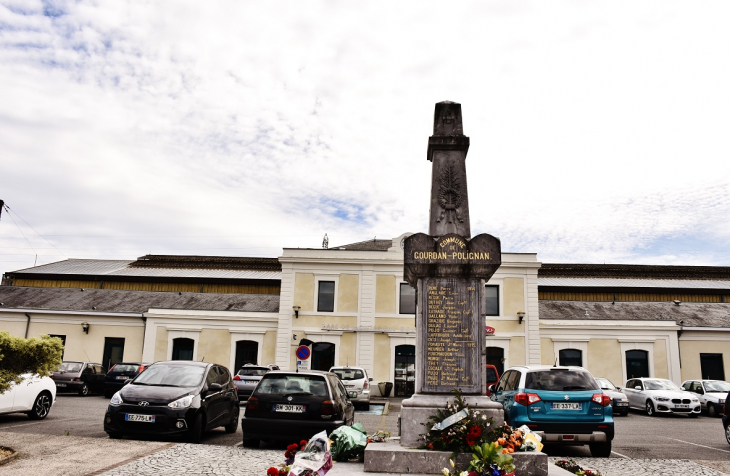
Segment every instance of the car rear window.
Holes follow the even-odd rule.
[[[262,376],[268,372],[270,370],[267,368],[243,368],[237,372],[238,375],[247,376]]]
[[[286,394],[293,393],[310,393],[316,396],[327,396],[327,386],[323,376],[303,375],[293,374],[295,375],[268,375],[263,377],[255,392],[258,395]]]
[[[356,369],[334,369],[333,372],[342,380],[356,380],[364,378],[364,374],[362,370]]]
[[[80,372],[83,366],[83,363],[79,362],[63,362],[59,368],[60,371],[67,372]]]
[[[599,387],[589,372],[564,369],[551,369],[549,370],[528,372],[525,383],[525,388],[537,390],[564,391],[597,390]]]
[[[140,366],[136,364],[118,364],[113,367],[112,371],[116,373],[118,372],[120,373],[124,372],[133,373],[138,371]]]

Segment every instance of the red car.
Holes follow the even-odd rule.
[[[487,378],[486,389],[487,387],[486,395],[489,396],[491,395],[489,388],[490,385],[496,385],[498,382],[500,377],[497,369],[494,365],[486,364],[486,374]]]

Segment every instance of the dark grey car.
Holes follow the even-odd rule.
[[[58,370],[54,371],[51,377],[56,384],[57,392],[76,392],[83,397],[93,391],[98,392],[103,392],[104,384],[106,376],[106,370],[102,365],[98,363],[79,361],[63,361]]]
[[[618,415],[627,416],[629,412],[629,404],[627,396],[622,392],[609,380],[605,378],[597,377],[595,379],[605,394],[607,394],[612,400],[614,415]]]

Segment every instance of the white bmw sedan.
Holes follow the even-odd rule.
[[[700,402],[696,395],[683,390],[670,380],[657,378],[635,378],[627,381],[623,391],[628,398],[630,408],[645,410],[650,417],[660,413],[677,413],[686,414],[692,417],[697,417],[701,411]]]
[[[0,394],[0,414],[13,413],[26,413],[30,418],[39,420],[46,418],[56,398],[56,386],[53,380],[49,377],[43,377],[31,374],[22,374],[23,380],[18,384],[11,384],[11,387],[5,392]]]

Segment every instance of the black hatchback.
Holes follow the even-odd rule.
[[[241,421],[244,446],[258,446],[261,440],[275,440],[298,441],[304,439],[308,440],[315,434],[325,430],[329,433],[341,426],[354,424],[354,405],[349,399],[347,391],[335,374],[330,372],[310,371],[291,372],[287,371],[273,371],[265,374],[247,402],[245,412]]]
[[[239,403],[230,373],[226,367],[210,363],[187,361],[166,361],[152,364],[119,391],[112,396],[104,418],[104,429],[112,439],[127,435],[139,435],[186,436],[190,442],[199,443],[205,431],[224,425],[226,432],[233,433],[238,429]]]

